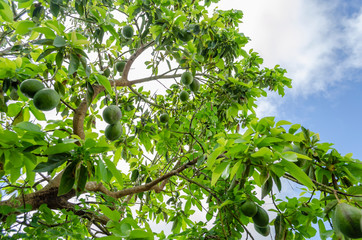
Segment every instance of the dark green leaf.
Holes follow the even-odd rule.
[[[64,154],[59,154],[49,155],[48,157],[48,161],[46,162],[39,163],[34,169],[33,171],[36,172],[50,172],[60,166],[68,160],[69,160],[70,156],[70,154],[66,154],[62,153]]]
[[[270,176],[264,184],[263,183],[261,190],[262,188],[262,193],[261,197],[262,199],[267,195],[269,194],[272,189],[273,185],[273,181],[271,177]]]
[[[61,68],[64,56],[62,52],[63,51],[59,51],[56,56],[56,64],[58,68]]]
[[[54,2],[52,0],[50,3],[50,11],[53,15],[53,16],[57,17],[59,13],[60,9],[60,6]]]
[[[41,40],[36,40],[32,42],[33,44],[42,45],[53,45],[54,40],[52,39],[39,39]]]
[[[278,214],[274,222],[275,230],[275,240],[284,240],[286,239],[287,231],[286,224],[283,215],[279,214]]]
[[[71,191],[74,185],[75,181],[75,173],[77,164],[74,162],[71,163],[71,164],[66,167],[61,178],[61,180],[58,191],[58,196],[60,196],[66,194]]]
[[[76,72],[79,66],[80,60],[78,56],[79,55],[77,55],[73,53],[71,53],[70,57],[70,61],[68,69],[68,74],[71,75]]]
[[[77,192],[83,192],[84,189],[87,181],[88,179],[88,173],[87,168],[83,165],[81,165],[79,171],[79,173],[77,181]]]

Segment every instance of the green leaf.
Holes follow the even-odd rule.
[[[60,36],[56,36],[53,42],[53,46],[58,47],[64,47],[66,44],[66,42],[64,38]]]
[[[49,147],[49,148],[43,153],[48,155],[61,153],[68,152],[71,150],[72,150],[77,147],[77,145],[73,143],[59,143],[54,146]]]
[[[68,68],[68,74],[71,75],[77,71],[80,63],[80,59],[77,54],[71,53],[70,56],[70,60]]]
[[[269,177],[267,181],[263,184],[261,189],[262,191],[261,197],[262,199],[267,195],[269,194],[272,189],[273,185],[273,181],[271,177]]]
[[[98,83],[105,87],[105,88],[109,94],[113,95],[113,90],[109,81],[105,76],[98,74],[94,74],[95,77]]]
[[[142,143],[145,147],[147,151],[151,151],[150,150],[152,147],[153,146],[149,137],[146,133],[147,132],[142,131],[139,136],[139,138]]]
[[[88,173],[87,168],[83,165],[80,166],[78,177],[77,180],[77,192],[83,192],[87,181],[88,179]]]
[[[44,34],[45,38],[50,39],[54,39],[56,36],[54,32],[53,32],[51,28],[47,27],[34,27],[36,28],[32,28],[33,33],[34,32],[38,32]]]
[[[3,20],[11,23],[13,22],[13,17],[14,19],[13,13],[11,8],[4,0],[0,0],[0,15]]]
[[[223,162],[217,166],[216,167],[213,171],[211,181],[211,186],[214,186],[226,168],[228,167],[229,163],[227,162]]]
[[[296,153],[295,152],[287,151],[288,152],[283,152],[282,154],[282,158],[290,162],[296,162],[298,161],[298,157]]]
[[[46,119],[45,114],[41,111],[36,108],[33,104],[33,103],[32,101],[30,107],[29,105],[30,110],[36,119],[40,121],[45,121]]]
[[[147,232],[144,230],[138,229],[134,229],[130,234],[129,239],[136,239],[149,240],[153,240],[154,238],[153,234],[149,232]]]
[[[315,187],[313,183],[306,173],[294,163],[288,161],[284,159],[279,163],[279,165],[284,166],[286,171],[289,173],[301,183],[310,189],[312,189]]]
[[[3,130],[5,131],[0,132],[0,142],[2,142],[6,144],[14,144],[18,142],[18,135],[15,133],[8,130]]]
[[[213,166],[216,159],[224,150],[224,147],[222,146],[217,148],[209,155],[209,157],[207,159],[207,165],[210,169]]]
[[[283,140],[279,138],[273,137],[268,137],[261,139],[261,141],[257,143],[256,139],[255,142],[258,148],[260,148],[272,145],[274,143],[283,142]]]
[[[9,117],[13,117],[17,116],[19,112],[20,112],[22,108],[22,104],[19,102],[15,102],[17,103],[12,103],[8,105],[8,110],[7,114]]]
[[[117,169],[113,162],[108,159],[109,158],[104,158],[104,161],[109,169],[113,175],[117,180],[120,186],[122,187],[123,185],[123,177],[120,171],[120,170]]]
[[[57,48],[49,48],[47,49],[39,55],[39,56],[36,61],[38,62],[39,61],[47,56],[53,52],[57,50]]]
[[[68,160],[70,159],[70,154],[68,154],[62,153],[64,154],[59,154],[49,155],[48,157],[48,161],[39,163],[34,169],[33,171],[36,172],[50,172],[60,166]]]
[[[100,208],[103,213],[110,219],[116,222],[120,222],[119,221],[121,218],[121,214],[116,210],[112,210],[106,206],[102,205],[99,205]]]
[[[275,230],[275,240],[285,240],[286,238],[287,233],[287,229],[285,221],[283,215],[279,214],[278,214],[274,222]]]
[[[58,191],[58,196],[60,196],[66,194],[71,191],[74,185],[75,181],[75,176],[76,166],[77,166],[76,162],[72,162],[71,164],[66,167],[61,178],[61,180]]]
[[[35,24],[33,21],[28,20],[24,20],[19,22],[18,23],[15,29],[16,29],[14,34],[24,35],[30,31],[33,26],[34,28]]]
[[[50,11],[53,15],[53,16],[57,17],[59,13],[60,9],[60,6],[53,1],[50,1]]]
[[[275,126],[277,127],[283,125],[291,125],[292,123],[288,121],[284,120],[281,120],[277,122]]]
[[[36,40],[32,42],[33,44],[44,45],[53,45],[54,40],[52,39],[38,39],[40,40]]]
[[[62,51],[59,51],[56,56],[56,64],[58,68],[61,68],[62,66],[64,56]]]
[[[37,125],[30,122],[21,122],[16,125],[16,128],[19,128],[26,131],[33,132],[42,133],[41,128],[41,127]]]
[[[268,148],[267,147],[263,147],[260,149],[255,153],[251,154],[251,157],[255,158],[260,157],[267,158],[273,156],[273,152]]]

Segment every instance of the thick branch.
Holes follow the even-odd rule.
[[[64,208],[64,206],[68,204],[67,202],[71,197],[75,196],[75,191],[73,190],[66,194],[61,196],[57,196],[58,192],[58,187],[48,187],[33,193],[28,194],[19,196],[14,199],[14,198],[9,199],[5,201],[0,201],[0,205],[5,205],[10,206],[14,208],[20,208],[23,206],[30,205],[32,208],[32,210],[36,210],[43,204],[47,204],[48,207],[52,209],[60,209]],[[23,212],[18,212],[19,215]]]
[[[86,99],[84,99],[75,111],[73,121],[73,130],[74,134],[78,135],[81,139],[85,139],[84,128],[84,120],[88,109],[88,105]],[[116,85],[117,86],[128,86],[131,84],[128,80],[128,74],[133,63],[140,54],[146,49],[154,43],[149,43],[151,44],[144,45],[139,48],[130,58],[127,62],[124,69],[121,80],[112,81],[111,84],[112,86]],[[94,92],[92,100],[96,98],[96,96],[100,93],[105,89],[103,86],[99,85],[93,85]]]
[[[198,158],[184,164],[180,167],[167,173],[151,182],[146,184],[130,188],[125,189],[115,192],[113,192],[107,189],[102,183],[90,182],[87,183],[85,189],[89,191],[100,192],[101,192],[105,194],[114,198],[120,198],[129,195],[147,191],[153,190],[157,191],[159,187],[157,184],[173,176],[178,174],[186,169],[191,166],[196,164]]]

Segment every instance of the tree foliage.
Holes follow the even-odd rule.
[[[239,10],[208,10],[213,1],[181,0],[18,0],[12,1],[0,0],[0,104],[1,118],[0,141],[0,174],[1,178],[0,231],[5,239],[47,239],[61,237],[71,239],[122,239],[257,239],[271,232],[275,239],[307,239],[319,234],[321,239],[344,239],[343,233],[332,226],[338,214],[334,215],[335,206],[344,201],[360,210],[362,193],[361,180],[361,163],[349,154],[342,156],[330,144],[319,142],[319,135],[299,125],[269,117],[258,119],[255,114],[256,100],[272,91],[283,96],[285,87],[291,87],[291,80],[285,76],[286,71],[278,65],[271,69],[262,67],[263,59],[253,50],[244,50],[249,39],[239,29],[243,13]],[[28,79],[39,79],[46,88],[54,89],[60,97],[60,102],[53,111],[42,111],[20,90],[20,84]],[[103,132],[107,125],[102,118],[102,111],[109,105],[117,105],[122,113],[118,122],[107,126],[108,140]],[[287,190],[291,181],[298,190],[293,194],[277,194]],[[161,222],[169,223],[170,231],[150,227]],[[188,71],[187,81],[181,81],[181,76]],[[244,204],[250,205],[256,211],[248,211]],[[195,218],[201,211],[204,220]],[[153,91],[145,90],[147,86],[153,86]],[[190,78],[196,82],[188,86]]]

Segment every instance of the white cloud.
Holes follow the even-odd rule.
[[[349,55],[346,61],[347,65],[353,67],[358,68],[362,68],[362,40],[361,42],[362,36],[362,8],[360,8],[359,14],[356,15],[351,18],[344,21],[345,31],[344,41],[345,43],[345,49]]]
[[[298,97],[307,97],[313,94],[320,94],[327,95],[331,87],[347,79],[356,81],[357,76],[347,77],[351,68],[362,68],[362,62],[362,9],[355,16],[348,16],[346,11],[338,11],[344,3],[338,0],[329,1],[301,0],[290,1],[286,0],[273,0],[244,1],[222,0],[219,9],[241,9],[244,13],[243,21],[239,29],[252,39],[247,47],[252,48],[264,58],[264,66],[271,68],[278,64],[289,71],[287,75],[293,80],[293,89],[286,91],[289,96]],[[279,107],[284,100],[274,95],[258,101],[259,107],[257,111],[259,116],[278,115]]]

